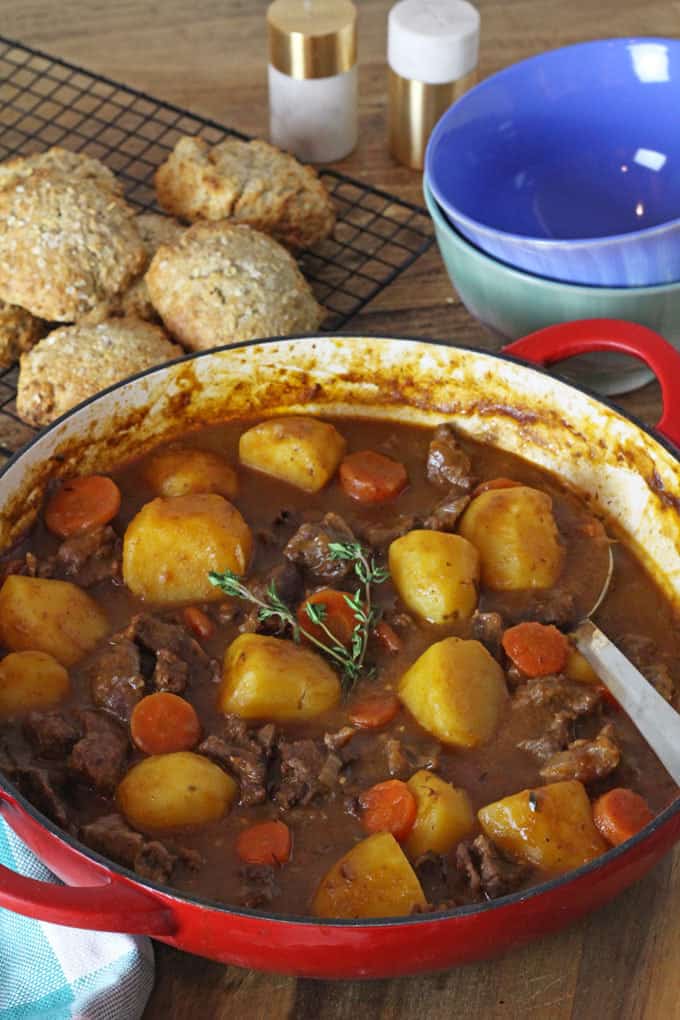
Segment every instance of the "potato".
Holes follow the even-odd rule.
[[[607,849],[607,845],[596,829],[593,821],[592,808],[584,786],[576,779],[551,784],[531,790],[525,790],[484,807],[478,813],[478,819],[486,835],[508,854],[553,874],[567,872],[597,857]]]
[[[469,797],[464,790],[456,788],[430,771],[423,769],[414,774],[407,783],[415,797],[417,805],[417,814],[414,826],[404,846],[408,854],[415,859],[430,851],[439,854],[446,855],[463,839],[475,829],[475,819]]]
[[[474,747],[490,739],[496,729],[507,698],[503,670],[480,642],[450,637],[432,645],[418,658],[401,678],[398,691],[399,697],[421,726],[446,744],[463,747]]]
[[[431,530],[414,530],[391,542],[388,555],[391,577],[400,597],[409,610],[431,623],[442,624],[470,617],[477,606],[477,583],[479,579],[479,554],[472,544],[460,536]]]
[[[459,524],[458,532],[478,549],[480,555],[482,584],[491,590],[502,591],[549,588],[556,583],[562,568],[564,553],[552,511],[552,500],[546,493],[525,486],[484,491],[470,503]]]
[[[74,664],[95,646],[109,631],[109,624],[105,613],[92,598],[73,583],[10,574],[0,590],[0,642],[12,651],[38,651],[48,653],[65,667]]]
[[[240,436],[239,453],[242,464],[279,479],[310,493],[318,492],[333,476],[344,454],[346,444],[344,438],[332,425],[311,417],[293,416],[268,420],[249,429]]]
[[[20,651],[9,654],[0,661],[0,715],[5,717],[34,710],[46,709],[58,703],[69,693],[70,685],[68,672],[52,655],[39,651]]]
[[[571,648],[568,657],[564,672],[572,680],[583,683],[597,685],[601,683],[600,679],[595,671],[586,658],[576,648]]]
[[[335,705],[340,698],[341,690],[337,675],[321,656],[288,640],[248,633],[244,633],[235,639],[226,650],[223,666],[223,679],[218,690],[218,709],[226,714],[234,713],[244,718],[265,719],[277,722],[312,719]]]
[[[238,483],[235,470],[218,454],[207,450],[178,446],[172,446],[151,456],[144,466],[144,476],[153,489],[162,497],[171,497],[197,493],[216,493],[230,499],[237,495]]]
[[[237,786],[234,780],[218,766],[203,756],[188,751],[149,756],[132,767],[119,784],[116,795],[119,808],[131,825],[142,830],[155,830],[181,826],[196,826],[221,818],[236,796]]]
[[[415,907],[425,907],[426,900],[418,879],[405,855],[392,834],[384,832],[372,835],[360,842],[332,866],[319,885],[312,903],[312,912],[316,917],[339,918],[387,917],[409,915]]]
[[[250,529],[236,508],[218,494],[192,494],[165,499],[159,497],[144,505],[126,529],[123,547],[123,579],[133,593],[155,603],[174,603],[219,600],[224,598],[223,593],[209,582],[208,572],[230,570],[238,574],[245,574],[252,550],[252,535]]]

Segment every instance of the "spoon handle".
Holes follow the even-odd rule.
[[[571,633],[579,650],[590,663],[649,744],[676,783],[680,785],[680,715],[655,689],[606,635],[590,620],[585,620]]]

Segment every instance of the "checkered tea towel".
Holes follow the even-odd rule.
[[[149,938],[71,928],[34,920],[0,908],[0,1019],[5,1020],[136,1020],[141,1017],[152,987],[154,978],[154,956]],[[58,881],[0,817],[0,863],[26,876],[43,881]]]

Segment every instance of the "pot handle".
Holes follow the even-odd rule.
[[[541,329],[505,346],[503,352],[537,364],[548,365],[565,358],[596,351],[608,351],[627,354],[643,361],[654,372],[661,386],[663,411],[655,429],[680,448],[680,357],[675,348],[657,333],[645,326],[627,321],[603,318],[581,320],[558,324]]]
[[[55,884],[27,877],[0,864],[0,907],[40,920],[76,928],[156,936],[173,935],[177,927],[173,912],[149,891],[136,888],[132,883],[114,873],[102,873],[102,884],[87,886],[74,886]],[[0,810],[4,814],[21,813],[21,809],[5,791],[0,791]]]

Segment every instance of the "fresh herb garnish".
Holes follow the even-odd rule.
[[[356,622],[348,647],[338,641],[326,624],[327,609],[323,602],[305,603],[305,609],[310,622],[320,629],[324,636],[321,640],[300,624],[296,616],[280,598],[273,581],[268,585],[265,598],[260,598],[247,587],[236,574],[228,570],[222,573],[211,571],[208,575],[210,582],[229,596],[241,599],[258,606],[258,620],[263,621],[276,617],[285,625],[290,626],[293,640],[299,643],[302,635],[341,669],[343,684],[349,689],[361,675],[370,675],[370,670],[364,665],[369,636],[379,618],[379,612],[372,604],[372,586],[386,581],[389,577],[389,570],[376,564],[373,556],[367,556],[359,542],[331,542],[328,547],[332,559],[351,561],[361,586],[352,595],[344,594],[345,600],[353,611]]]

